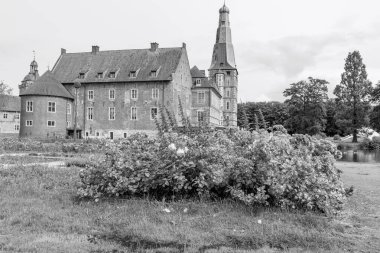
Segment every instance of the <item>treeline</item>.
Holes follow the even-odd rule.
[[[244,128],[255,129],[262,127],[263,121],[268,127],[279,124],[284,125],[291,134],[296,133],[313,135],[318,134],[325,134],[328,136],[353,134],[353,142],[357,142],[357,137],[358,129],[365,126],[380,131],[380,80],[374,87],[367,77],[366,67],[361,56],[359,51],[355,51],[349,53],[345,61],[344,71],[341,75],[341,82],[335,88],[333,92],[334,98],[328,98],[328,83],[326,80],[309,77],[308,79],[293,83],[283,93],[286,99],[283,103],[279,102],[254,102],[242,103],[238,105],[238,125]]]

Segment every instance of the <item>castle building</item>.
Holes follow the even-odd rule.
[[[78,137],[91,138],[124,138],[130,134],[139,131],[152,133],[156,132],[155,118],[161,107],[166,107],[176,118],[181,125],[179,106],[180,102],[185,113],[193,125],[201,125],[206,124],[212,127],[223,126],[236,127],[236,116],[237,74],[229,24],[229,9],[224,5],[220,10],[219,26],[211,65],[208,78],[204,70],[200,70],[196,67],[190,68],[185,42],[181,47],[161,48],[158,43],[151,43],[150,48],[144,49],[100,51],[99,46],[92,46],[91,52],[67,53],[65,49],[61,49],[61,54],[51,71],[46,72],[38,78],[38,64],[33,59],[30,72],[24,79],[20,86],[21,108],[21,122],[20,137],[36,137],[45,138],[74,136],[74,128],[79,132]]]
[[[20,127],[20,98],[15,96],[6,95],[0,94],[0,137],[3,137],[18,136]]]

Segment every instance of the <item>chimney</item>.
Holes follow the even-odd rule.
[[[62,48],[61,49],[61,55],[66,54],[66,49]]]
[[[183,42],[182,44],[182,48],[186,49],[186,43]]]
[[[151,49],[149,49],[153,52],[154,52],[158,49],[159,45],[158,43],[154,42],[152,43],[151,44]]]
[[[93,54],[97,54],[99,51],[99,46],[98,46],[94,45],[96,46],[92,46],[92,52]]]

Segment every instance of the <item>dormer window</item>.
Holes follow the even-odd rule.
[[[201,84],[201,79],[196,79],[196,86],[200,86]]]
[[[111,71],[109,74],[109,78],[115,78],[116,76],[116,72],[115,71]]]
[[[85,73],[81,72],[81,74],[80,72],[78,78],[80,79],[84,79],[85,77]]]
[[[231,73],[232,72],[228,71],[226,72],[229,77],[231,74]]]
[[[150,73],[150,77],[157,77],[157,71],[156,70],[152,70]]]
[[[136,78],[137,76],[137,72],[135,71],[130,71],[129,76],[131,78]]]
[[[224,66],[224,63],[220,63],[220,66]]]
[[[102,79],[103,77],[103,72],[98,72],[96,76],[98,79]]]

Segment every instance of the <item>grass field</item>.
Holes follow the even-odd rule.
[[[348,252],[380,252],[380,194],[378,190],[380,186],[380,166],[375,164],[338,163],[338,167],[344,171],[343,179],[349,185],[354,185],[357,190],[348,203],[344,212],[336,217],[327,217],[315,213],[256,207],[247,207],[233,201],[213,202],[195,201],[161,202],[144,199],[133,199],[113,201],[87,202],[77,201],[75,197],[75,187],[78,182],[79,168],[74,167],[66,168],[26,167],[20,166],[16,168],[0,169],[0,252],[92,252],[96,253],[113,252]]]

